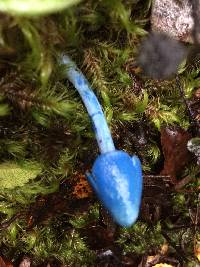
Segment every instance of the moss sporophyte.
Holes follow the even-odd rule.
[[[116,150],[103,112],[100,104],[99,103],[88,82],[82,73],[77,67],[75,63],[66,55],[61,55],[60,61],[66,68],[66,76],[78,91],[85,105],[91,119],[101,155],[95,160],[91,173],[87,172],[86,175],[95,192],[100,200],[110,213],[116,222],[123,227],[130,227],[137,219],[140,207],[142,191],[142,172],[140,160],[137,156],[129,156],[125,151]]]

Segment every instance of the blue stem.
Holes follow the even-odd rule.
[[[104,116],[101,106],[98,101],[95,95],[90,87],[88,82],[82,73],[76,66],[74,62],[66,55],[65,54],[62,58],[62,63],[66,65],[67,65],[66,73],[68,78],[77,90],[79,93],[84,103],[93,123],[94,130],[100,151],[101,153],[105,153],[110,152],[115,150],[115,147],[112,139],[111,134]]]

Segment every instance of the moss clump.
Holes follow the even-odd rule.
[[[126,253],[130,253],[143,254],[147,253],[151,254],[153,252],[158,251],[162,244],[164,244],[165,240],[161,232],[161,227],[160,223],[152,227],[150,227],[146,224],[141,222],[138,222],[129,229],[121,229],[120,235],[118,241],[117,241],[123,248],[123,249]]]

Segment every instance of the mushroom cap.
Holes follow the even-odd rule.
[[[142,191],[142,174],[140,160],[136,156],[130,157],[126,152],[122,151],[115,150],[101,155],[97,158],[93,166],[92,170],[92,174],[90,179],[93,179],[92,185],[102,203],[108,210],[111,214],[115,221],[120,225],[124,227],[128,227],[132,225],[136,220],[138,216],[140,207]]]

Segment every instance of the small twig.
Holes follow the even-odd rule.
[[[197,231],[197,229],[199,218],[199,213],[200,199],[200,192],[198,195],[197,208],[197,212],[196,212],[194,224],[195,224],[195,235]]]
[[[190,193],[199,192],[199,188],[193,188],[191,189],[178,189],[177,192],[184,193]]]
[[[169,231],[173,231],[179,229],[185,229],[194,227],[194,225],[197,226],[194,224],[193,223],[191,224],[177,225],[178,226],[171,227],[166,230]],[[196,225],[198,226],[200,226],[200,224]]]
[[[168,178],[170,181],[170,176],[168,175],[143,175],[144,178],[162,178],[160,179],[164,178]]]
[[[12,217],[8,220],[4,222],[1,224],[0,225],[0,230],[8,228],[11,224],[12,223],[17,219],[23,216],[24,216],[25,212],[19,212],[17,213]]]
[[[184,251],[181,249],[179,248],[181,247],[177,247],[176,243],[173,241],[171,239],[166,232],[162,231],[161,232],[163,236],[172,247],[176,250],[178,258],[181,260],[179,261],[188,261],[188,258],[184,255]]]
[[[175,187],[175,191],[176,189],[177,191],[181,189],[190,182],[191,182],[193,178],[191,176],[187,176],[183,178],[175,185],[174,189]]]

